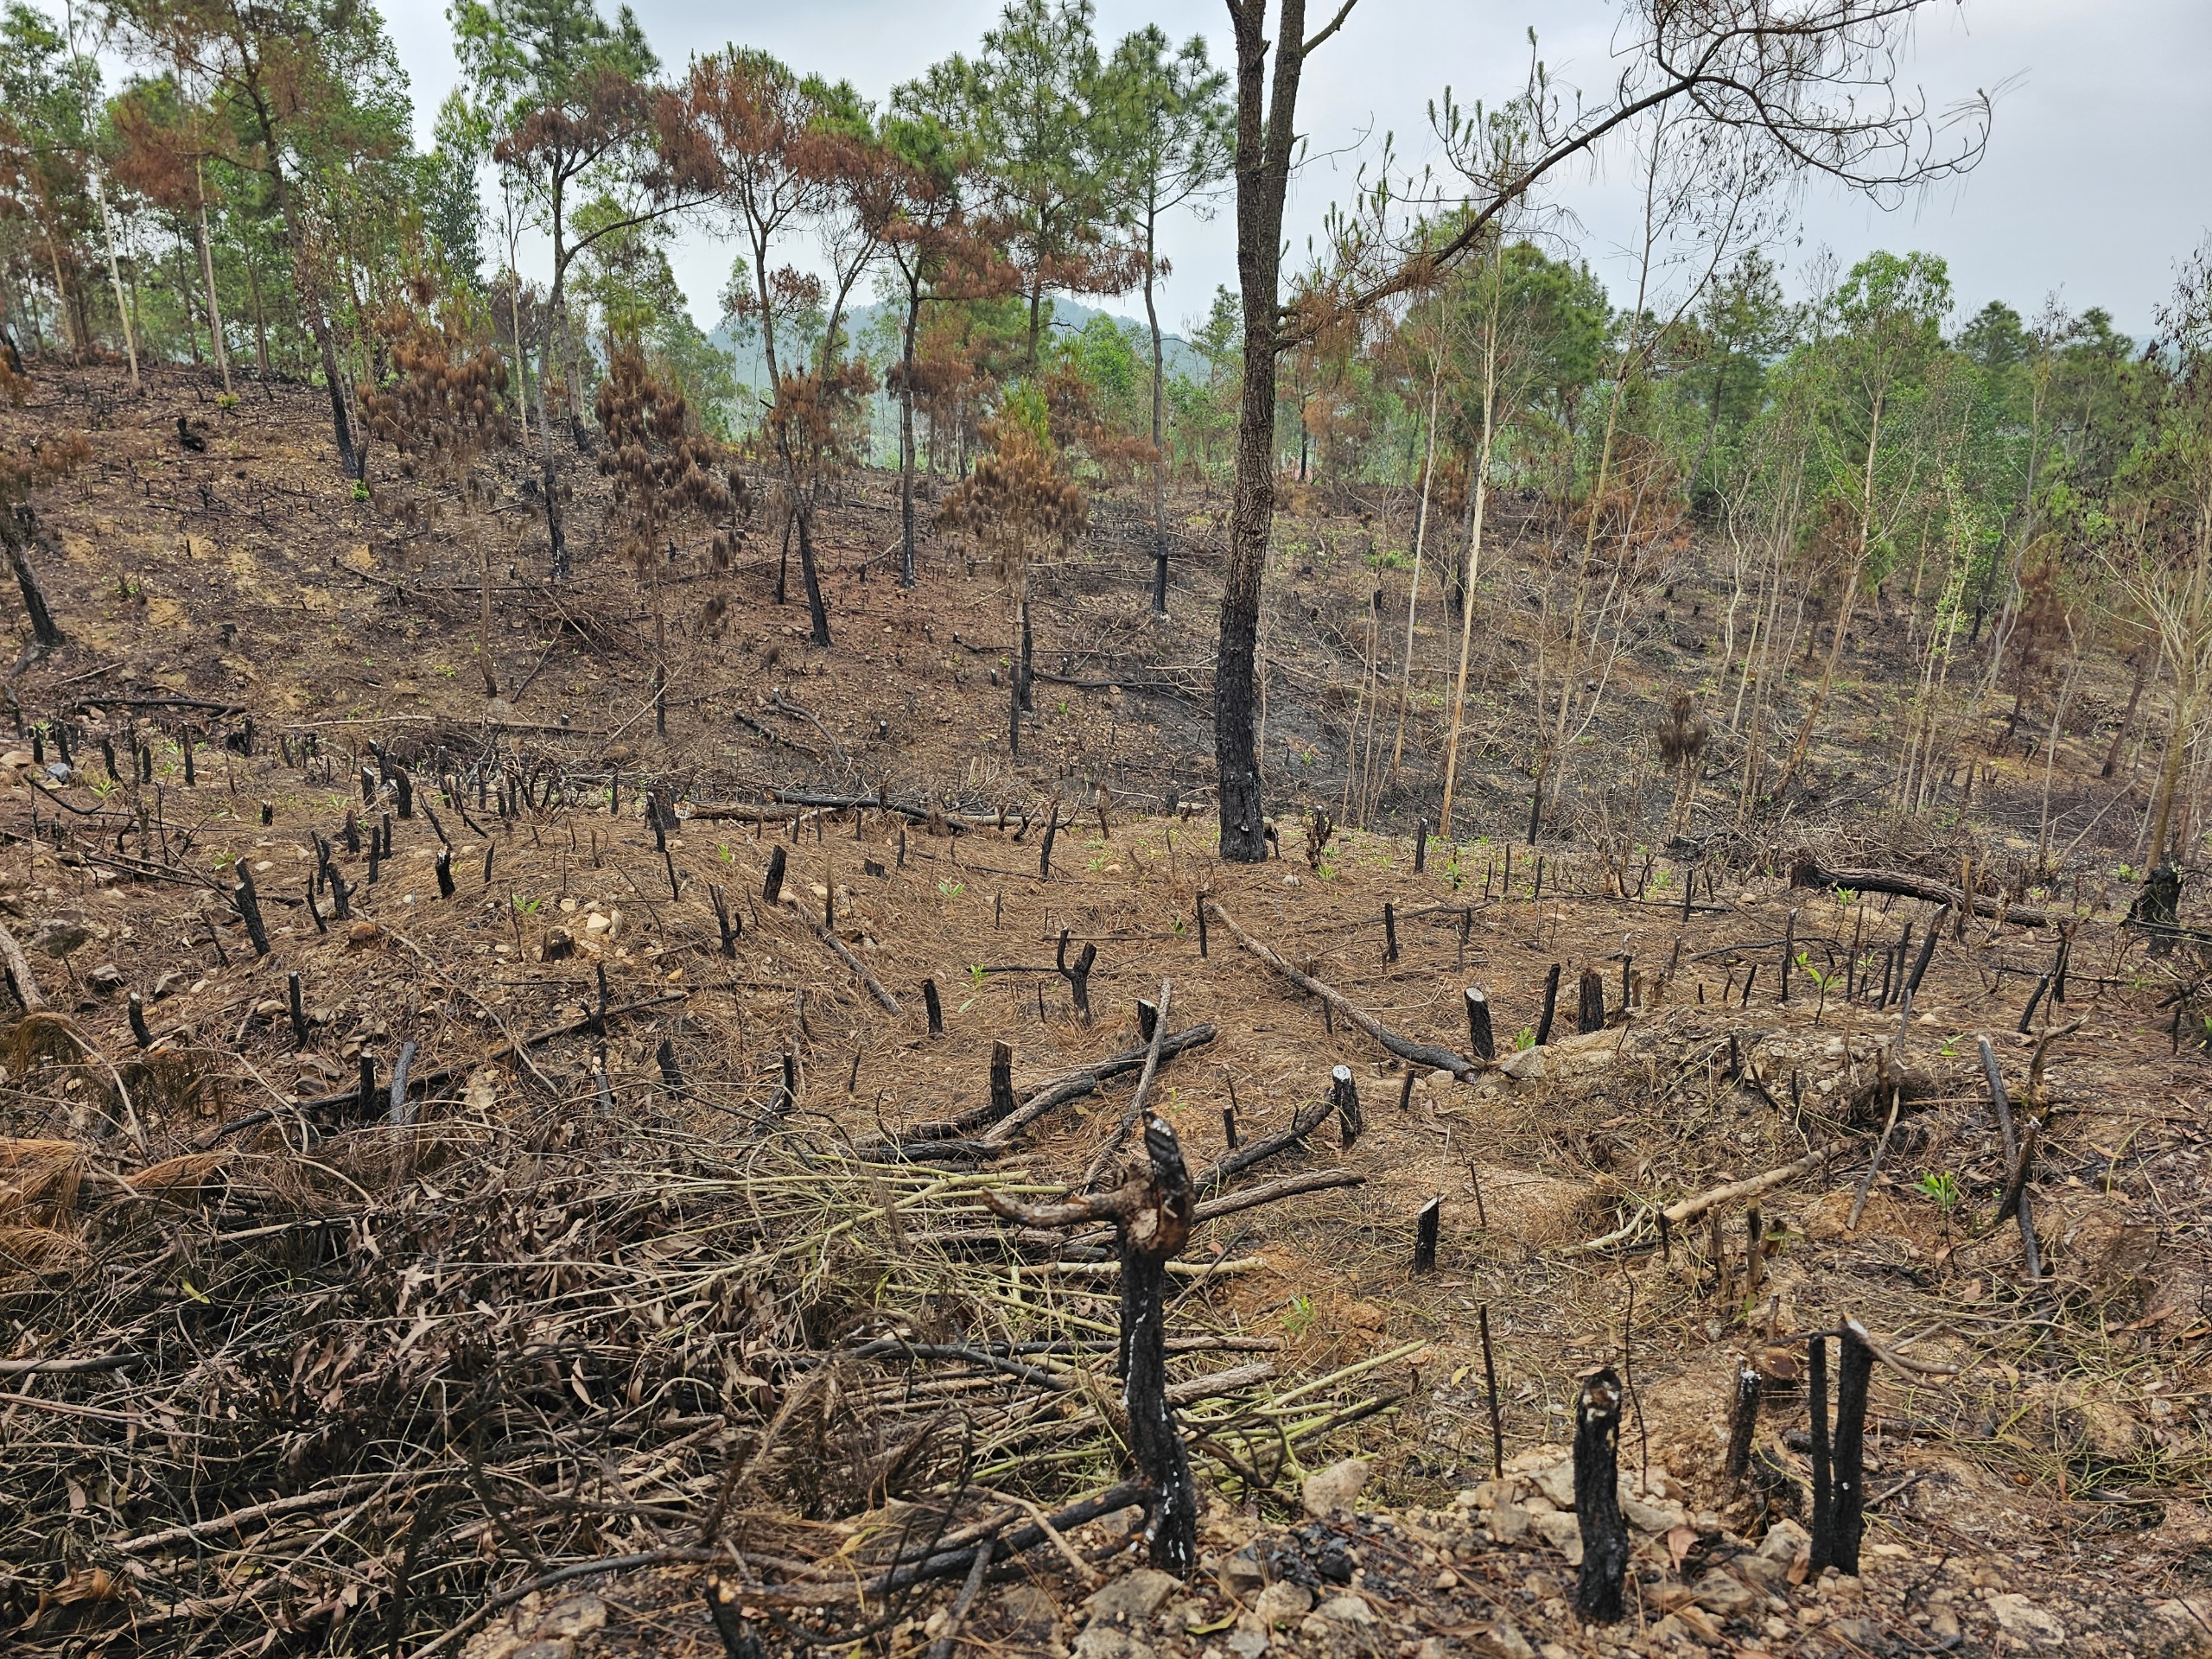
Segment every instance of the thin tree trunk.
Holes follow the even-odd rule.
[[[1236,447],[1236,469],[1215,673],[1215,726],[1221,857],[1233,862],[1260,862],[1268,852],[1254,727],[1255,665],[1262,588],[1273,513],[1281,234],[1304,49],[1305,0],[1281,0],[1269,100],[1268,44],[1262,7],[1255,1],[1231,12],[1236,52],[1236,213],[1238,270],[1244,340]]]
[[[914,408],[915,340],[920,301],[918,281],[909,278],[908,303],[902,335],[900,417],[900,492],[901,540],[900,585],[912,589],[917,580],[913,474],[915,462]]]
[[[1479,578],[1479,559],[1486,505],[1486,487],[1492,449],[1497,372],[1497,336],[1502,283],[1493,279],[1491,308],[1485,331],[1481,436],[1478,456],[1469,484],[1470,517],[1466,557],[1463,568],[1460,639],[1439,828],[1440,835],[1450,838],[1471,653],[1473,601]]]
[[[1414,547],[1414,559],[1409,588],[1404,652],[1401,670],[1396,723],[1389,777],[1395,779],[1402,763],[1410,694],[1410,674],[1414,652],[1419,594],[1433,483],[1439,397],[1440,393],[1441,353],[1440,338],[1438,354],[1432,366],[1432,385],[1421,492],[1420,495]],[[1439,334],[1442,333],[1441,301],[1439,297]]]
[[[1874,467],[1884,400],[1878,393],[1872,409],[1862,485],[1861,523],[1854,556],[1846,580],[1845,590],[1830,646],[1821,677],[1777,788],[1777,795],[1787,791],[1803,763],[1815,729],[1830,691],[1853,616],[1871,541]]]
[[[202,272],[205,283],[213,353],[226,396],[233,395],[213,266],[206,209],[202,162],[195,156],[195,209]]]
[[[1156,214],[1147,205],[1143,289],[1152,350],[1152,442],[1154,452],[1152,466],[1154,550],[1152,611],[1156,617],[1166,616],[1169,552],[1166,518],[1166,460],[1164,448],[1164,351],[1154,295],[1154,241]]]

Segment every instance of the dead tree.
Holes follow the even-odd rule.
[[[1059,1205],[1030,1207],[987,1190],[983,1196],[996,1213],[1030,1228],[1071,1228],[1104,1220],[1115,1224],[1121,1262],[1119,1363],[1132,1458],[1143,1484],[1148,1516],[1144,1535],[1152,1566],[1187,1579],[1196,1565],[1198,1507],[1189,1459],[1167,1395],[1164,1324],[1166,1264],[1186,1243],[1194,1222],[1195,1189],[1174,1132],[1163,1118],[1152,1113],[1143,1125],[1147,1163],[1133,1166],[1121,1185]]]

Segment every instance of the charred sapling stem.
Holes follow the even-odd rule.
[[[1732,1480],[1741,1481],[1747,1473],[1764,1385],[1764,1374],[1749,1357],[1739,1356],[1736,1362],[1732,1396],[1725,1473]]]
[[[1827,1355],[1827,1339],[1825,1335],[1814,1335],[1808,1343],[1808,1389],[1810,1420],[1811,1507],[1808,1577],[1815,1579],[1834,1561],[1833,1481]]]
[[[928,1034],[933,1038],[940,1038],[944,1034],[941,997],[934,979],[925,979],[922,983],[922,993],[927,1016]]]
[[[304,1008],[301,976],[296,971],[287,975],[288,1007],[296,1049],[303,1051],[308,1047],[309,1040],[309,1027]]]
[[[143,1050],[152,1046],[153,1039],[145,1018],[143,999],[138,992],[133,991],[128,994],[127,1007],[133,1038],[137,1046]]]
[[[1545,985],[1541,1014],[1535,1037],[1535,1046],[1541,1047],[1548,1043],[1554,1020],[1561,976],[1561,964],[1555,963],[1550,966]]]
[[[1383,918],[1385,934],[1384,963],[1389,963],[1398,962],[1401,954],[1397,936],[1395,912],[1394,904],[1386,900],[1383,908]]]
[[[787,857],[785,847],[779,843],[772,848],[764,879],[762,892],[764,902],[772,905],[779,903],[786,868]]]
[[[996,1122],[1013,1113],[1018,1105],[1012,1078],[1013,1050],[1009,1045],[1002,1041],[994,1042],[990,1061],[989,1083],[992,1121]]]

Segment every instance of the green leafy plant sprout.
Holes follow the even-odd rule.
[[[937,885],[941,894],[948,899],[959,896],[964,890],[964,883],[941,878]]]

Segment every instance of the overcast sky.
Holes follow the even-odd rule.
[[[1786,269],[1798,272],[1823,245],[1847,264],[1875,247],[1928,249],[1948,259],[1961,319],[1993,297],[2031,315],[2054,291],[2072,309],[2104,305],[2129,332],[2145,334],[2181,259],[2212,227],[2212,99],[2202,78],[2212,60],[2212,3],[2192,0],[1946,0],[1928,9],[1905,69],[1936,108],[2001,86],[1988,154],[1976,172],[1887,212],[1829,186],[1813,187],[1800,205],[1796,234],[1777,251]],[[1345,28],[1307,67],[1299,123],[1318,156],[1295,187],[1288,232],[1296,249],[1385,130],[1396,133],[1401,155],[1427,153],[1428,102],[1448,86],[1462,103],[1511,96],[1522,82],[1530,22],[1555,81],[1601,92],[1613,73],[1609,53],[1618,7],[1601,0],[1362,0]],[[768,49],[799,70],[848,79],[873,99],[954,50],[971,50],[1000,10],[996,0],[790,0],[773,5],[639,0],[635,10],[669,68],[730,41]],[[1634,280],[1622,248],[1636,225],[1618,161],[1560,180],[1550,198],[1580,218],[1583,249],[1619,299]],[[1233,232],[1225,213],[1205,223],[1182,216],[1166,240],[1174,269],[1163,296],[1162,320],[1176,326],[1203,313],[1217,284],[1234,286]],[[441,0],[378,0],[413,86],[423,137],[455,73]],[[1195,0],[1099,0],[1096,31],[1105,47],[1135,27],[1155,22],[1177,38],[1204,33],[1218,63],[1230,60],[1224,7]],[[677,253],[677,271],[702,325],[712,328],[731,249],[694,233]]]

